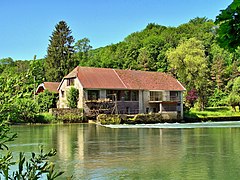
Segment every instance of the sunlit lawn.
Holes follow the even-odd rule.
[[[204,110],[205,111],[200,111],[193,108],[187,113],[186,112],[186,116],[191,117],[205,118],[206,117],[227,117],[236,116],[240,116],[239,108],[237,106],[236,111],[235,113],[234,110],[230,107],[209,107]]]

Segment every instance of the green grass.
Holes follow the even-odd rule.
[[[200,111],[193,108],[189,110],[191,111],[185,113],[185,116],[194,118],[195,117],[201,118],[212,117],[227,117],[240,116],[239,108],[238,107],[236,112],[235,113],[231,107],[208,107],[207,109],[206,107],[204,111]]]

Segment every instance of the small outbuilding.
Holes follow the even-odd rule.
[[[58,91],[58,87],[60,83],[58,82],[44,82],[38,86],[35,93],[36,93],[36,95],[44,91],[44,90],[48,90],[49,92],[58,93],[59,93]]]

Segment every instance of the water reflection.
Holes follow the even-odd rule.
[[[13,131],[18,132],[19,138],[11,144],[11,149],[16,152],[25,151],[29,152],[38,150],[38,144],[43,144],[45,149],[56,148],[58,152],[54,160],[57,164],[57,167],[65,172],[62,179],[66,179],[66,177],[73,175],[75,179],[237,179],[240,175],[239,169],[240,161],[240,128],[207,128],[175,129],[171,128],[167,129],[158,128],[110,128],[88,124],[70,124],[68,125],[50,125],[28,126],[14,126]]]

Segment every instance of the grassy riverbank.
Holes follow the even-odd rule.
[[[236,113],[231,107],[207,107],[204,111],[200,111],[196,109],[192,108],[189,112],[185,112],[184,116],[188,118],[203,118],[220,117],[240,117],[240,115],[239,108],[235,108],[237,109]]]

